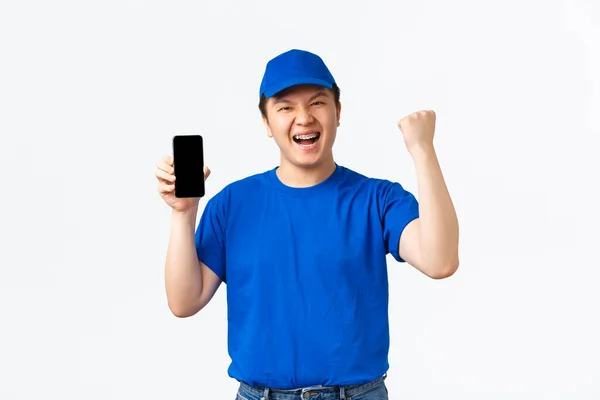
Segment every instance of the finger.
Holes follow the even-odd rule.
[[[156,167],[161,170],[169,174],[174,174],[174,167],[171,165],[163,161],[159,161]]]
[[[170,166],[173,166],[174,160],[172,156],[165,156],[161,161]]]
[[[170,183],[174,182],[176,178],[175,175],[171,174],[168,173],[160,169],[157,169],[156,172],[156,176],[161,179]]]
[[[158,186],[158,190],[160,194],[167,194],[172,193],[175,189],[175,185],[162,181],[164,182],[160,182]]]

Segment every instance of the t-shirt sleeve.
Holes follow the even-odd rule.
[[[381,191],[382,201],[382,215],[384,238],[385,245],[387,252],[393,256],[398,262],[406,262],[400,256],[398,247],[401,235],[404,229],[410,222],[419,217],[419,212],[418,203],[414,195],[410,192],[406,190],[398,183],[388,183],[386,190]]]
[[[222,203],[221,196],[217,195],[208,201],[200,219],[195,235],[195,241],[196,251],[199,259],[219,277],[221,281],[226,282],[225,243],[225,220],[224,207]]]

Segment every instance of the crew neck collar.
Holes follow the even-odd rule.
[[[296,196],[303,196],[316,194],[330,188],[334,187],[339,182],[343,172],[343,168],[336,163],[335,164],[335,169],[332,174],[323,181],[314,185],[306,187],[294,187],[284,184],[278,177],[276,172],[279,166],[275,167],[268,171],[269,180],[274,187],[283,192],[289,194]]]

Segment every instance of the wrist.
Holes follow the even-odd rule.
[[[413,157],[416,161],[423,159],[428,159],[436,156],[434,146],[431,144],[421,144],[413,146],[409,150],[409,152]]]
[[[189,222],[190,221],[195,222],[196,216],[197,216],[198,208],[197,206],[193,206],[189,208],[184,210],[177,210],[173,209],[172,212],[172,219],[178,221],[185,221]]]

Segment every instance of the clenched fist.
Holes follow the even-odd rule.
[[[423,110],[411,114],[401,119],[398,123],[399,128],[403,134],[405,144],[408,151],[412,154],[413,149],[433,149],[433,141],[435,129],[436,115],[434,111],[430,110]]]

